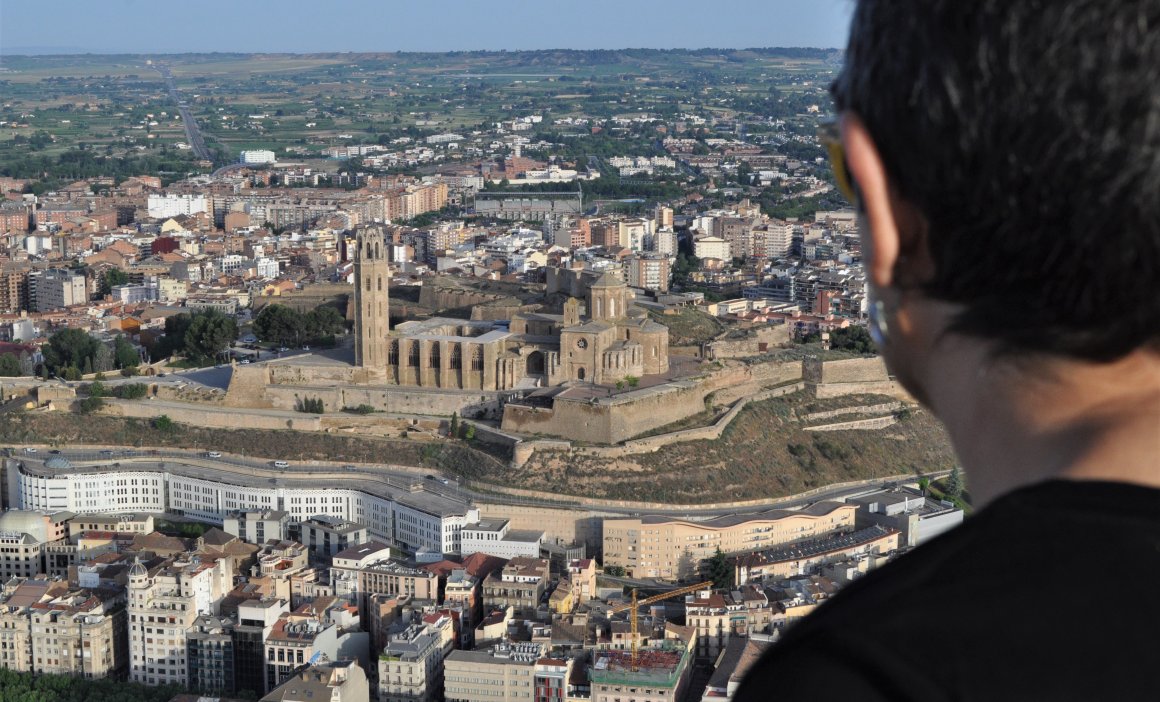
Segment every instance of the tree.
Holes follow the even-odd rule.
[[[90,397],[105,397],[108,393],[108,389],[106,385],[98,380],[91,383],[88,387],[88,393]]]
[[[75,369],[84,368],[86,360],[91,360],[96,353],[99,342],[84,331],[70,328],[62,330],[52,335],[42,349],[45,364],[52,374],[61,374],[62,369],[70,367]]]
[[[961,497],[964,490],[964,481],[959,467],[955,465],[947,479],[945,485],[945,495],[952,501],[958,501]]]
[[[712,580],[715,588],[723,588],[732,587],[734,578],[734,570],[727,557],[718,546],[714,554],[706,562],[704,572],[704,576],[706,580]]]
[[[20,359],[14,354],[9,352],[0,355],[0,376],[15,377],[22,375]]]
[[[81,414],[91,414],[99,410],[105,406],[105,402],[103,398],[99,396],[91,396],[80,401],[78,406]]]
[[[468,441],[474,441],[476,437],[476,430],[474,424],[466,424],[466,430],[464,434],[464,438]]]
[[[452,438],[458,438],[459,432],[459,428],[458,417],[457,412],[453,412],[450,422],[449,429],[449,436]]]
[[[107,344],[101,343],[97,348],[93,358],[93,367],[95,372],[102,372],[112,370],[115,364],[114,357],[114,353]]]
[[[185,352],[187,357],[197,360],[213,358],[227,349],[237,337],[237,327],[236,320],[216,310],[211,309],[193,314],[190,325],[185,334]]]
[[[303,322],[303,329],[307,338],[314,340],[324,337],[343,333],[346,328],[346,321],[342,314],[334,307],[330,305],[322,305],[307,313]]]
[[[114,286],[124,285],[129,283],[129,278],[128,274],[121,270],[116,268],[110,268],[103,272],[99,280],[98,289],[99,295],[103,297],[110,294]]]
[[[851,326],[846,328],[833,330],[830,334],[830,345],[832,349],[846,350],[860,354],[876,354],[876,347],[866,328],[861,326]]]
[[[161,431],[168,432],[172,431],[176,429],[176,423],[166,415],[161,415],[154,420],[153,423],[154,428]]]
[[[302,315],[295,310],[287,306],[278,304],[272,304],[263,308],[254,320],[253,329],[255,334],[264,341],[280,345],[295,344],[304,336],[305,328],[305,322]]]
[[[114,343],[114,362],[116,368],[121,369],[136,367],[140,364],[140,357],[137,351],[124,335],[118,335]]]
[[[184,350],[185,346],[185,335],[192,321],[192,316],[186,312],[166,318],[165,323],[165,333],[153,344],[151,351],[153,358],[159,359],[171,356]]]
[[[116,393],[117,397],[124,399],[143,399],[148,393],[148,386],[142,383],[131,383],[117,386]]]

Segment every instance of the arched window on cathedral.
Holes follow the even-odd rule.
[[[398,365],[399,359],[399,341],[392,341],[389,348],[388,361],[388,365]]]
[[[419,367],[420,351],[419,345],[416,341],[410,344],[408,356],[408,361],[407,365],[411,367]]]
[[[615,318],[617,313],[616,310],[616,300],[617,299],[613,298],[609,300],[609,318]]]
[[[483,358],[482,349],[478,346],[474,346],[472,350],[471,359],[471,370],[478,371],[483,371]]]
[[[378,275],[377,282],[377,289],[380,293],[382,290],[382,277]]]
[[[370,277],[367,277],[366,280],[365,287],[368,292],[371,290],[371,281]]]
[[[441,359],[441,344],[437,342],[431,345],[429,355],[429,365],[434,368],[439,368]]]
[[[450,368],[455,369],[462,369],[462,350],[460,344],[456,344],[452,347],[450,359]]]

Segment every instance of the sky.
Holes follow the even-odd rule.
[[[287,53],[555,49],[814,47],[843,47],[854,0],[725,0],[717,3],[682,0],[303,0],[0,0],[0,54],[61,53],[124,53],[143,54],[209,52]]]

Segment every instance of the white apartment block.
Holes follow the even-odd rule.
[[[698,260],[711,259],[717,259],[725,261],[731,261],[731,256],[730,243],[719,237],[707,236],[695,240],[694,245],[694,255]]]
[[[505,519],[486,519],[464,527],[461,533],[461,549],[463,554],[482,553],[507,559],[523,556],[531,558],[539,558],[541,545],[544,539],[544,531],[515,531],[510,529],[510,522]]]
[[[281,510],[287,512],[291,523],[300,523],[320,514],[366,526],[369,537],[409,550],[453,554],[461,553],[461,529],[480,518],[478,509],[461,500],[422,491],[404,493],[375,485],[362,489],[326,487],[307,480],[284,480],[282,485],[271,485],[266,478],[249,478],[229,471],[214,475],[212,469],[168,462],[154,469],[126,464],[124,471],[110,467],[78,470],[54,456],[43,464],[29,459],[8,474],[14,504],[24,509],[85,513],[178,511],[194,519],[222,525],[230,513],[245,510]]]
[[[152,194],[148,196],[147,205],[148,215],[152,218],[164,219],[184,215],[189,215],[209,211],[209,201],[205,195],[180,194]]]
[[[271,164],[276,162],[276,156],[275,152],[268,150],[245,150],[240,152],[240,162],[248,165]]]

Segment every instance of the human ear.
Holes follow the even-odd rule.
[[[864,124],[856,114],[847,112],[841,116],[840,125],[847,166],[857,186],[861,200],[859,204],[863,211],[868,230],[862,232],[864,242],[863,253],[867,274],[871,283],[881,288],[890,287],[895,283],[894,272],[901,248],[899,226],[891,200],[889,180],[877,148]]]
[[[930,280],[934,274],[934,265],[928,245],[929,226],[926,217],[913,205],[899,196],[890,179],[877,147],[861,119],[855,113],[843,113],[840,122],[847,166],[857,187],[860,200],[859,205],[869,229],[863,232],[863,254],[870,283],[880,287],[910,288]]]

